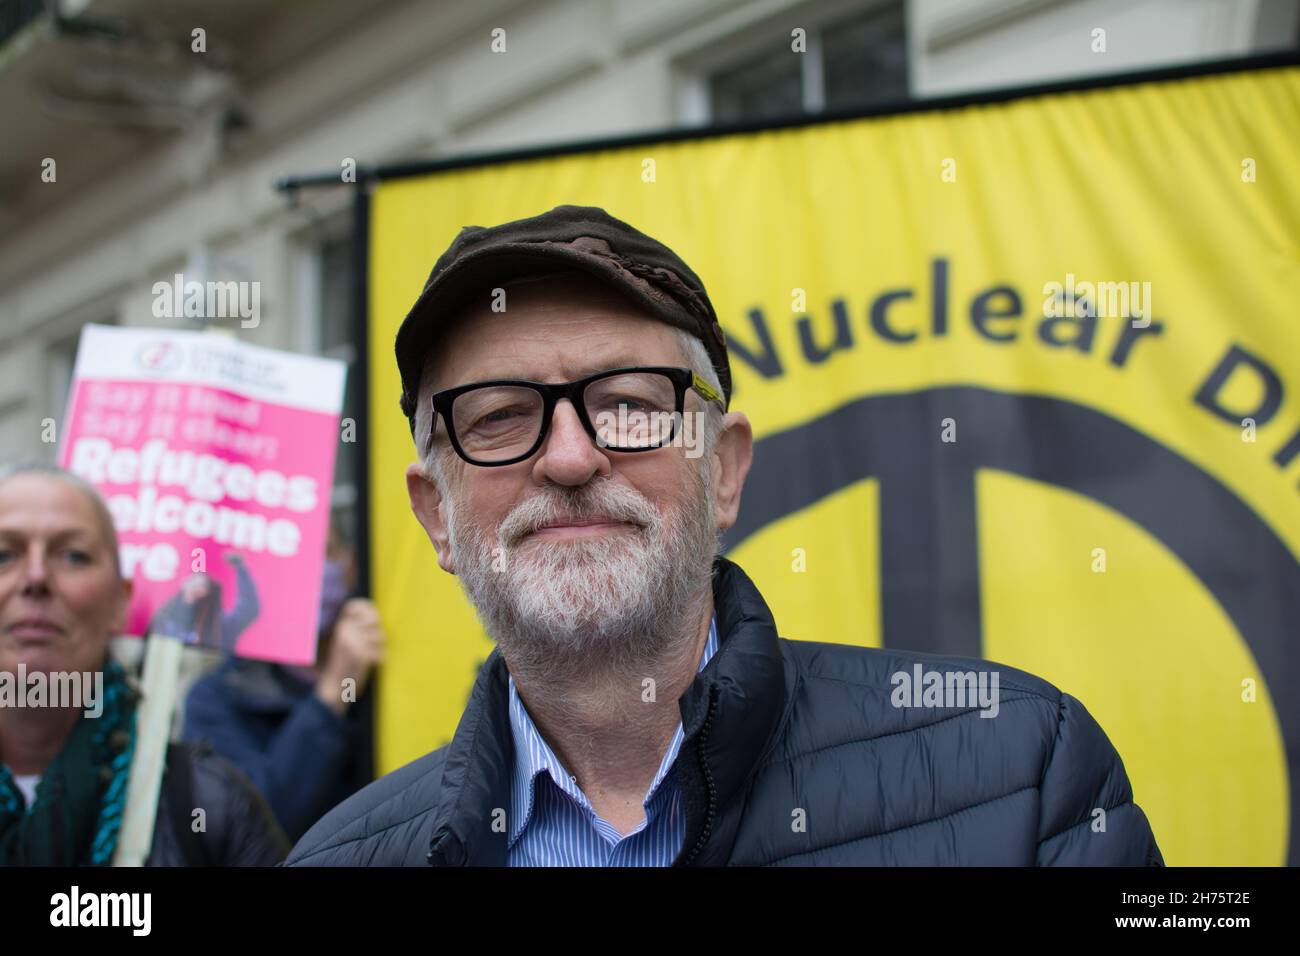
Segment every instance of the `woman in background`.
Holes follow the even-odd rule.
[[[0,673],[102,673],[102,712],[90,717],[81,706],[0,707],[0,865],[39,866],[109,865],[117,848],[136,738],[136,692],[108,651],[109,638],[123,630],[132,587],[120,574],[117,539],[108,510],[95,489],[68,471],[44,464],[24,464],[0,471]],[[214,754],[188,743],[169,747],[148,865],[273,865],[288,853],[288,843],[265,803],[244,774]],[[192,814],[199,807],[205,812],[205,827],[194,833]]]

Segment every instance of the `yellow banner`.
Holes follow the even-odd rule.
[[[388,771],[450,740],[478,666],[491,649],[455,579],[443,573],[407,502],[403,468],[417,456],[399,406],[393,336],[436,259],[463,225],[493,225],[568,203],[600,206],[674,248],[703,279],[731,343],[737,409],[755,425],[756,461],[727,551],[757,582],[785,637],[967,654],[1030,670],[1082,700],[1116,744],[1169,865],[1300,863],[1290,829],[1300,742],[1300,335],[1295,295],[1300,291],[1300,69],[1286,68],[1026,98],[996,104],[577,153],[383,181],[372,196],[369,252],[372,584],[392,641],[379,702],[379,769]]]

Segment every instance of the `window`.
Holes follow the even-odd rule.
[[[65,415],[71,395],[71,388],[83,325],[71,333],[49,339],[45,347],[46,367],[46,390],[45,401],[48,414],[60,423],[60,428],[65,427]],[[117,324],[114,315],[95,319],[98,324],[109,325]],[[61,328],[67,328],[66,323]]]
[[[715,122],[726,123],[793,115],[803,110],[803,87],[801,54],[794,54],[787,45],[778,45],[774,50],[761,54],[742,64],[714,75],[711,79],[711,92],[712,115]]]
[[[900,1],[876,6],[849,18],[807,25],[806,50],[794,52],[789,34],[777,37],[769,46],[739,62],[711,72],[706,81],[712,122],[721,123],[753,121],[826,111],[865,108],[873,105],[906,100],[909,94],[904,7]]]
[[[905,101],[909,95],[903,6],[892,4],[871,13],[837,25],[822,35],[822,57],[824,70],[825,106],[828,110],[863,108],[874,104]]]
[[[80,329],[76,334],[51,342],[47,348],[48,373],[47,381],[49,388],[47,396],[47,408],[57,421],[63,422],[69,399],[80,335]]]

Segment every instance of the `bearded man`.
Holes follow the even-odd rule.
[[[484,664],[452,742],[377,781],[330,812],[300,840],[287,865],[745,865],[784,864],[1163,865],[1160,853],[1113,746],[1079,702],[1032,675],[988,662],[781,638],[766,603],[742,569],[719,555],[719,533],[735,523],[752,456],[752,429],[744,414],[728,410],[732,383],[724,336],[700,279],[671,249],[597,207],[561,206],[536,216],[487,228],[466,226],[439,260],[396,337],[403,404],[421,460],[406,471],[409,500],[445,571],[456,575],[497,647]],[[898,678],[923,672],[967,676],[996,692],[992,707],[934,704],[930,695],[898,694]]]

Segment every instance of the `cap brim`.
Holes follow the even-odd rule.
[[[548,247],[530,243],[490,248],[479,255],[469,254],[443,272],[419,297],[399,327],[395,342],[395,349],[404,390],[413,395],[417,389],[428,354],[437,337],[479,293],[494,287],[493,281],[505,282],[524,276],[569,269],[581,271],[601,280],[657,319],[697,335],[692,319],[685,309],[664,292],[660,300],[629,281],[617,263],[586,251],[558,243]]]

